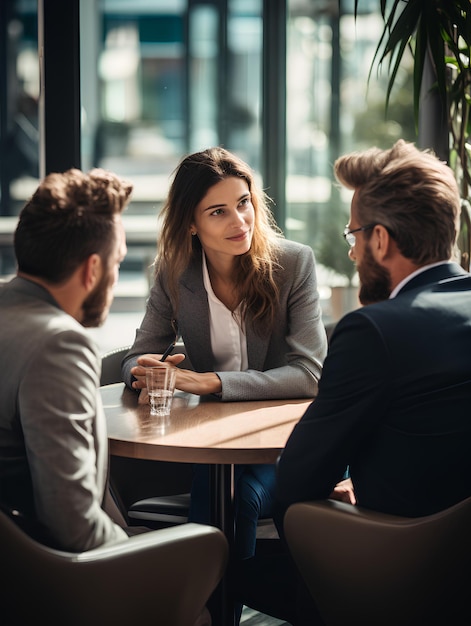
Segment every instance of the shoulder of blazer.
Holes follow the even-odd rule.
[[[280,238],[279,242],[280,256],[281,257],[293,258],[301,254],[310,256],[314,255],[312,249],[308,246],[291,240]]]
[[[312,249],[308,246],[294,241],[281,239],[277,261],[281,268],[289,274],[293,272],[296,267],[310,265],[314,264],[314,255]]]

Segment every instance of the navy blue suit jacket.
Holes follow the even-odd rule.
[[[318,395],[295,428],[279,460],[278,469],[278,495],[283,507],[297,501],[327,498],[349,465],[358,505],[375,510],[406,516],[420,516],[441,510],[471,495],[471,276],[453,262],[425,270],[407,283],[395,298],[359,309],[345,316],[338,324],[333,334],[319,385]]]

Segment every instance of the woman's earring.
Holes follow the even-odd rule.
[[[191,231],[191,235],[194,236],[197,234],[196,231]]]

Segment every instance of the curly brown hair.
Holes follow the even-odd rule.
[[[115,242],[115,215],[122,213],[129,201],[133,186],[112,173],[98,168],[92,170],[87,174],[78,169],[73,168],[61,173],[52,173],[44,178],[31,198],[21,211],[14,238],[15,252],[19,271],[55,283],[60,283],[68,279],[79,265],[92,254],[97,253],[105,263]]]

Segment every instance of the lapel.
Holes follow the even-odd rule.
[[[180,280],[180,304],[179,319],[180,329],[184,337],[184,341],[191,361],[198,371],[214,371],[214,359],[210,345],[209,308],[207,295],[203,281],[201,260],[195,259],[183,274]],[[254,332],[250,311],[247,317],[246,328],[248,359],[248,368],[263,371],[269,343],[269,337],[261,337]],[[203,351],[200,346],[208,346]]]
[[[198,371],[213,371],[214,367],[210,339],[209,316],[209,308],[207,294],[203,282],[201,259],[194,259],[184,273],[180,280],[179,309],[178,322],[188,354],[193,365]],[[208,347],[202,351],[201,346]]]
[[[248,363],[249,368],[260,371],[264,370],[266,355],[269,343],[269,336],[262,337],[255,333],[251,319],[250,312],[247,317],[246,324],[247,349]]]

